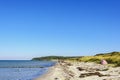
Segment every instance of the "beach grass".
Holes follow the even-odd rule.
[[[85,56],[79,59],[79,61],[88,62],[93,62],[100,63],[102,59],[103,60],[104,59],[105,60],[109,63],[108,64],[116,66],[120,66],[120,52],[112,52],[110,53],[102,54],[98,54],[94,56]]]

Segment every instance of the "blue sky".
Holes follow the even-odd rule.
[[[30,59],[34,57],[43,56],[54,55],[73,56],[90,55],[94,55],[98,53],[110,52],[115,51],[120,51],[120,1],[118,0],[0,0],[0,59]]]

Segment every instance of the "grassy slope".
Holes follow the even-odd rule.
[[[99,54],[98,54],[94,56],[85,56],[79,59],[79,61],[89,62],[93,62],[100,63],[101,60],[104,59],[110,64],[112,64],[116,66],[120,66],[120,52],[110,52],[112,53]]]
[[[31,60],[66,60],[73,61],[86,62],[93,62],[100,63],[100,61],[104,59],[109,63],[107,64],[111,64],[115,66],[120,66],[120,52],[113,52],[109,53],[97,54],[94,56],[88,56],[80,57],[82,56],[75,57],[71,57],[57,56],[52,56],[42,57],[34,58]]]

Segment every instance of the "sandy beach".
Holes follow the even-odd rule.
[[[112,67],[105,65],[98,64],[90,62],[91,63],[86,62],[88,63],[82,62],[60,62],[58,63],[54,66],[50,68],[49,69],[47,73],[35,79],[36,80],[120,80],[120,67]]]

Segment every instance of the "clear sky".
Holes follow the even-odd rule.
[[[94,55],[98,53],[110,52],[115,51],[120,51],[120,0],[0,0],[0,59],[30,59],[34,57],[43,56],[54,55],[73,56]]]

